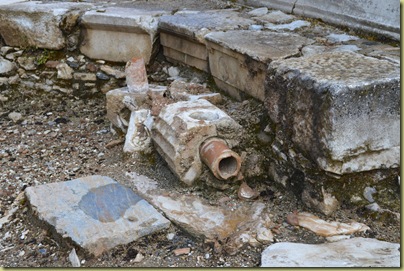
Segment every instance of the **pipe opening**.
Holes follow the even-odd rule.
[[[238,167],[238,162],[236,158],[232,156],[231,156],[224,158],[219,161],[219,175],[224,179],[226,179],[230,177],[230,176],[234,176],[237,175]]]

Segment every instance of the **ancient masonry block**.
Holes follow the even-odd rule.
[[[152,138],[159,153],[167,162],[172,171],[179,177],[179,179],[189,185],[196,181],[202,172],[202,162],[200,156],[200,149],[203,144],[208,145],[207,139],[217,138],[225,143],[229,148],[233,147],[238,143],[242,130],[241,126],[220,109],[216,107],[206,100],[201,99],[194,101],[185,101],[167,105],[161,111],[159,115],[155,120],[152,127]],[[237,158],[233,157],[230,167],[236,168]],[[211,167],[216,167],[213,163]]]
[[[120,129],[124,132],[126,132],[126,129],[129,123],[131,112],[138,109],[138,105],[142,105],[148,98],[147,93],[131,92],[128,87],[119,88],[111,90],[106,93],[106,101],[107,117],[111,122],[114,126]]]
[[[246,28],[255,22],[246,18],[240,17],[238,12],[231,10],[214,10],[212,11],[178,12],[173,15],[162,16],[159,23],[160,35],[160,41],[163,46],[164,54],[169,61],[182,63],[199,69],[206,72],[209,72],[208,58],[208,54],[203,36],[212,31],[222,31],[241,28]]]
[[[295,149],[316,162],[320,168],[331,173],[340,174],[365,171],[384,168],[398,167],[400,163],[400,65],[351,52],[333,52],[272,62],[269,66],[266,82],[266,102],[270,117],[277,125],[278,136],[284,134],[280,139],[293,145]]]
[[[296,34],[286,33],[279,33],[259,31],[239,30],[241,31],[212,32],[206,35],[207,45],[209,53],[209,61],[210,71],[218,87],[224,90],[229,94],[239,100],[243,100],[246,94],[264,102],[265,94],[264,85],[267,66],[271,61],[300,55],[300,49],[305,45],[313,43],[313,41]]]
[[[69,12],[73,10],[88,8],[92,6],[87,4],[67,3],[48,3],[44,4],[36,2],[30,2],[7,5],[0,5],[0,33],[7,45],[11,46],[26,47],[31,47],[45,48],[55,50],[63,49],[66,45],[66,39],[63,33],[62,28],[67,32],[77,20],[76,14],[70,17]]]
[[[156,48],[155,43],[157,36],[158,16],[164,14],[164,11],[153,11],[124,8],[109,7],[102,13],[95,11],[89,11],[84,14],[82,18],[82,24],[84,27],[84,40],[80,48],[81,52],[87,56],[94,59],[102,59],[117,62],[126,62],[134,57],[139,58],[143,58],[147,65]]]

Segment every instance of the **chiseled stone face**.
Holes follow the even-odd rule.
[[[280,128],[297,147],[316,162],[324,170],[338,174],[366,171],[379,168],[399,167],[400,137],[400,70],[399,65],[386,61],[350,52],[333,52],[273,62],[269,66],[266,82],[266,101],[270,117]]]
[[[128,188],[121,185],[109,177],[95,175],[64,182],[47,184],[26,188],[26,195],[33,209],[37,212],[39,219],[43,220],[52,226],[62,236],[66,235],[76,243],[96,256],[120,244],[126,244],[139,238],[165,228],[169,227],[170,222],[166,219],[147,202]]]
[[[153,11],[133,9],[110,7],[103,14],[95,11],[89,11],[84,14],[82,18],[82,24],[84,28],[84,40],[80,47],[80,51],[87,56],[94,59],[103,59],[116,62],[126,62],[134,57],[143,58],[147,65],[153,53],[155,41],[157,37],[158,16],[164,14],[164,11]]]

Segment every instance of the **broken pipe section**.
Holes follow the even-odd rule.
[[[216,178],[222,180],[226,180],[230,178],[238,175],[241,167],[241,159],[239,155],[230,149],[224,141],[218,138],[210,138],[204,142],[201,146],[200,151],[201,160],[208,166]]]

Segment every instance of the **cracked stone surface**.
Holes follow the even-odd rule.
[[[32,208],[39,218],[52,226],[61,236],[71,238],[74,242],[96,256],[120,244],[126,244],[147,235],[169,227],[170,222],[161,215],[146,201],[134,193],[131,189],[121,185],[109,177],[94,175],[65,182],[55,183],[26,188],[26,195]]]

